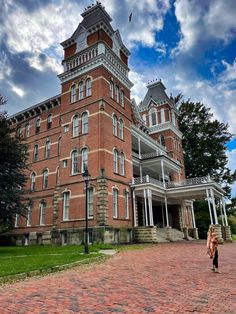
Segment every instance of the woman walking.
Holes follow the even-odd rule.
[[[220,273],[218,269],[218,239],[216,233],[215,234],[214,229],[211,225],[208,231],[207,242],[207,253],[212,260],[213,258],[213,264],[212,271],[216,273]]]

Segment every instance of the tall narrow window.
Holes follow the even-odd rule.
[[[126,219],[129,219],[129,192],[127,191],[125,191],[125,215]]]
[[[88,150],[87,148],[83,148],[81,154],[82,152],[82,163],[81,172],[84,173],[84,172],[88,167]]]
[[[30,205],[28,206],[27,221],[27,225],[28,227],[32,225],[32,205]]]
[[[57,147],[57,154],[60,155],[61,143],[61,137],[59,137]]]
[[[71,157],[72,155],[72,175],[77,174],[78,172],[78,152],[79,151],[75,150],[73,151]]]
[[[35,126],[35,132],[36,134],[40,132],[40,125],[41,121],[39,117],[36,121]]]
[[[120,96],[121,105],[124,106],[124,91],[122,90],[121,89]]]
[[[165,139],[164,135],[160,135],[160,144],[163,146],[165,146]]]
[[[19,214],[16,214],[15,219],[15,227],[18,227],[19,225]]]
[[[50,147],[51,145],[49,140],[48,139],[45,145],[45,157],[46,159],[50,157]]]
[[[123,153],[121,153],[120,156],[120,174],[124,176],[125,174],[125,158]]]
[[[113,188],[113,217],[116,218],[118,217],[118,190],[115,188]]]
[[[72,103],[76,101],[76,86],[74,83],[71,87],[71,103]]]
[[[16,136],[19,138],[21,138],[22,134],[22,128],[20,127],[17,128]]]
[[[38,144],[36,144],[35,146],[34,144],[33,157],[33,161],[38,161]]]
[[[118,173],[118,152],[115,148],[113,154],[113,165],[114,173]]]
[[[60,172],[59,165],[56,170],[56,185],[59,184],[60,176]]]
[[[115,98],[116,102],[120,103],[119,102],[119,88],[116,84],[115,87]]]
[[[114,84],[111,80],[109,86],[110,97],[113,98],[114,98]]]
[[[46,204],[45,202],[41,202],[40,205],[40,225],[44,225],[45,223],[45,212]]]
[[[43,175],[43,189],[46,189],[48,186],[48,170],[46,170],[48,169],[44,170]]]
[[[25,137],[28,138],[30,134],[30,126],[28,122],[25,126]]]
[[[69,210],[70,196],[70,192],[64,192],[63,195],[63,219],[64,221],[69,219]]]
[[[117,135],[117,126],[118,122],[117,117],[116,115],[113,115],[113,133],[116,137]]]
[[[150,123],[151,121],[150,126],[154,126],[157,125],[157,118],[156,111],[154,108],[150,110],[150,117],[149,115],[150,119]]]
[[[85,111],[82,115],[81,120],[82,118],[82,134],[84,134],[88,133],[88,113],[86,112]]]
[[[47,127],[49,130],[52,126],[52,114],[49,114],[47,120]]]
[[[35,172],[33,172],[31,176],[31,191],[35,191],[36,176]]]
[[[78,136],[79,134],[79,119],[78,115],[75,115],[73,118],[72,123],[72,127],[73,137]]]
[[[120,119],[119,122],[119,135],[120,139],[123,139],[124,137],[124,124],[122,119]]]
[[[88,197],[87,202],[88,200],[88,207],[87,205],[88,211],[88,217],[93,217],[93,189],[92,187],[88,189]]]
[[[79,100],[83,99],[83,83],[82,80],[79,84]]]
[[[92,90],[91,79],[90,78],[86,80],[86,96],[91,96],[92,94]]]

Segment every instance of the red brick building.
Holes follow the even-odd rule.
[[[183,153],[181,143],[182,135],[178,128],[178,112],[172,100],[165,92],[165,88],[161,81],[156,81],[149,84],[147,93],[139,107],[130,97],[131,83],[128,76],[129,72],[128,61],[130,53],[123,43],[118,30],[113,30],[110,17],[100,3],[86,9],[82,15],[83,20],[70,38],[60,44],[64,47],[63,72],[58,76],[61,82],[61,93],[56,96],[16,114],[9,119],[17,136],[23,136],[29,145],[29,180],[26,188],[31,190],[28,219],[16,217],[15,228],[12,232],[15,242],[26,244],[42,243],[77,244],[83,242],[85,222],[85,186],[82,174],[87,167],[91,176],[88,193],[89,240],[110,243],[138,241],[159,241],[162,236],[171,240],[182,236],[184,232],[197,238],[197,232],[192,203],[193,199],[208,197],[210,214],[212,218],[212,224],[218,225],[215,197],[223,201],[223,190],[209,178],[196,178],[192,180],[185,180]],[[225,225],[228,225],[223,202],[222,202]]]

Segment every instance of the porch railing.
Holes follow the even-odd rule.
[[[153,178],[148,175],[145,175],[147,176],[133,178],[132,183],[134,185],[136,185],[146,183],[152,183],[161,187],[165,187],[164,186],[163,182]]]

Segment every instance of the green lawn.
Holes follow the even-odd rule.
[[[236,234],[233,234],[232,237],[233,240],[236,241]]]

